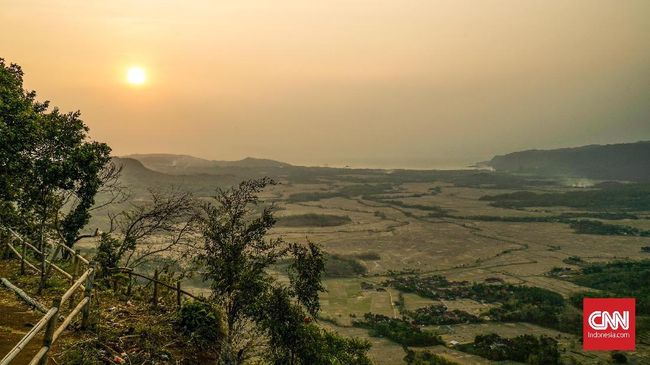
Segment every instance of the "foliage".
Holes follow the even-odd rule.
[[[307,317],[301,308],[291,300],[291,292],[287,288],[273,287],[264,301],[265,307],[261,320],[269,336],[269,343],[271,363],[275,365],[295,364],[310,365],[328,365],[332,364],[367,365],[372,364],[366,354],[370,347],[369,342],[355,339],[348,339],[331,332],[322,329],[312,323],[311,318]]]
[[[570,223],[570,227],[574,229],[576,233],[583,234],[608,235],[637,236],[647,237],[650,236],[650,231],[644,230],[629,226],[608,224],[599,221],[589,220],[578,220]]]
[[[409,349],[405,349],[407,353],[404,358],[404,362],[408,365],[458,365],[458,363],[448,360],[441,356],[435,354],[428,351],[421,351],[417,352]]]
[[[328,199],[338,197],[353,198],[361,196],[365,199],[369,199],[372,195],[388,193],[394,190],[393,184],[387,183],[382,183],[378,184],[355,184],[345,185],[336,191],[316,192],[304,192],[291,194],[286,201],[293,203],[312,201],[316,201],[324,199]]]
[[[461,298],[474,300],[482,302],[501,303],[500,307],[492,308],[488,313],[492,319],[502,321],[517,321],[533,323],[552,328],[558,328],[561,324],[560,317],[566,308],[563,297],[559,294],[543,288],[522,286],[500,283],[472,283],[464,281],[458,282],[450,282],[444,277],[436,275],[424,277],[413,275],[395,276],[386,283],[401,291],[412,292],[424,297],[439,300],[452,300]],[[449,316],[452,321],[455,317],[467,319],[472,317],[459,316]]]
[[[189,338],[190,343],[199,348],[212,348],[217,347],[219,343],[225,336],[225,326],[223,322],[223,313],[207,303],[199,301],[185,302],[176,315],[174,323],[176,328],[182,333]]]
[[[650,184],[615,184],[613,185],[606,185],[596,189],[551,193],[538,193],[523,191],[481,197],[480,200],[491,201],[492,206],[513,208],[536,207],[562,206],[595,211],[650,211]]]
[[[421,329],[420,327],[403,319],[388,317],[380,314],[366,313],[363,320],[356,320],[352,322],[354,326],[368,329],[371,336],[376,337],[385,337],[393,341],[402,345],[416,347],[431,346],[443,343],[442,339],[436,334],[430,331]]]
[[[536,337],[531,335],[523,335],[512,338],[504,338],[496,334],[477,335],[473,344],[469,346],[465,345],[458,346],[461,350],[469,352],[491,360],[501,361],[508,360],[522,362],[533,365],[560,365],[560,353],[558,347],[557,341],[549,337],[545,336]]]
[[[204,244],[197,256],[197,263],[204,268],[203,278],[210,281],[211,300],[223,308],[227,330],[226,338],[221,343],[221,364],[241,364],[265,346],[273,364],[331,364],[334,358],[342,364],[369,364],[366,354],[369,345],[329,335],[309,324],[318,311],[318,292],[323,290],[320,280],[324,267],[324,255],[318,246],[308,242],[307,247],[285,243],[280,237],[268,238],[268,233],[275,223],[272,206],[265,206],[258,209],[259,200],[258,196],[264,187],[275,182],[269,178],[256,180],[249,180],[229,189],[219,189],[213,201],[202,205],[201,228]],[[290,287],[277,282],[267,270],[279,261],[293,258],[289,268]]]
[[[301,245],[293,244],[289,247],[295,260],[290,264],[289,271],[289,276],[292,288],[294,288],[295,295],[297,299],[306,309],[310,315],[315,316],[320,309],[320,305],[318,293],[325,290],[321,282],[321,277],[325,267],[325,263],[324,256],[319,246],[309,241],[307,247]]]
[[[404,310],[402,314],[406,317],[412,320],[412,322],[418,325],[444,325],[481,322],[480,318],[464,311],[456,309],[451,311],[449,311],[445,305],[439,304],[419,308],[413,311]]]
[[[103,183],[101,175],[110,160],[110,148],[105,144],[88,140],[88,128],[80,118],[80,112],[61,113],[58,108],[49,109],[49,102],[36,102],[36,93],[23,89],[23,73],[21,68],[14,64],[8,65],[0,58],[0,198],[3,208],[4,221],[12,219],[14,224],[39,225],[41,242],[46,230],[52,230],[61,235],[69,246],[74,243],[79,232],[88,222],[95,196]]]
[[[118,267],[120,257],[118,253],[120,246],[120,241],[109,234],[105,233],[102,233],[97,246],[97,252],[95,256],[95,260],[98,264],[101,271],[102,275],[106,276],[110,273],[110,269]]]
[[[611,353],[612,362],[615,364],[624,364],[628,362],[627,356],[623,353],[618,351],[615,351]]]
[[[596,263],[584,265],[579,273],[571,277],[570,280],[579,285],[604,291],[605,293],[594,293],[594,296],[604,296],[608,295],[622,297],[633,297],[637,299],[636,310],[638,314],[650,314],[650,288],[647,284],[650,280],[650,260],[644,260],[642,261],[623,261],[604,263]],[[575,296],[571,299],[579,308],[582,305],[580,296]]]

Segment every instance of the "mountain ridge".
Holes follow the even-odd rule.
[[[524,173],[555,177],[560,176],[579,177],[604,180],[625,180],[639,182],[650,182],[650,141],[639,141],[634,143],[592,144],[583,146],[544,150],[538,149],[532,149],[495,156],[490,160],[481,164],[491,167],[499,172]]]

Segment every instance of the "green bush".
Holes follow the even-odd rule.
[[[190,338],[191,343],[200,348],[212,348],[216,347],[225,335],[225,325],[221,311],[206,303],[198,301],[191,301],[185,303],[178,312],[174,323],[176,328],[181,332]]]

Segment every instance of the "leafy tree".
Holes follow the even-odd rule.
[[[80,111],[63,113],[57,107],[49,109],[49,102],[37,102],[35,91],[26,91],[23,87],[23,71],[16,63],[8,65],[0,58],[0,199],[5,210],[2,219],[14,227],[19,226],[36,241],[41,252],[41,290],[45,284],[46,274],[45,265],[47,234],[60,233],[69,246],[88,222],[95,195],[102,185],[101,174],[110,161],[110,148],[105,144],[89,140],[88,128],[80,118]]]
[[[309,242],[307,246],[285,243],[281,237],[269,238],[268,233],[275,223],[272,206],[260,206],[259,193],[267,186],[276,182],[268,178],[249,180],[227,190],[219,189],[213,201],[205,204],[202,209],[201,227],[204,241],[196,262],[204,267],[204,279],[209,280],[212,292],[211,299],[225,310],[226,336],[221,345],[220,364],[243,364],[256,355],[273,364],[306,365],[357,364],[361,365],[370,364],[366,354],[370,344],[341,337],[323,330],[312,322],[319,309],[318,292],[323,290],[320,280],[324,266],[324,256],[319,247]],[[289,268],[290,286],[278,282],[267,272],[279,259],[294,259]]]

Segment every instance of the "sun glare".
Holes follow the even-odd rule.
[[[135,67],[130,67],[127,72],[127,81],[129,84],[136,85],[142,85],[146,80],[146,74],[144,69],[140,67],[134,66]]]

